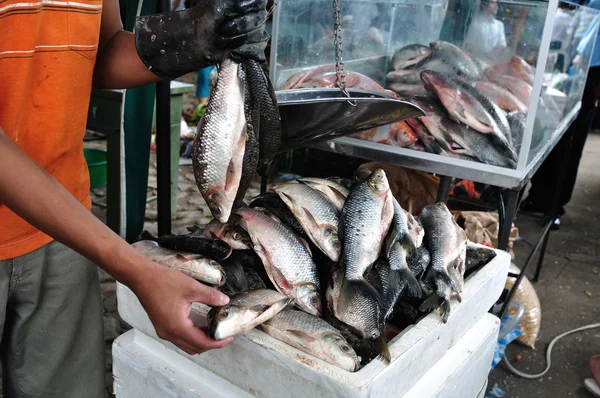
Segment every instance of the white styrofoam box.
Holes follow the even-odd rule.
[[[468,333],[437,362],[405,396],[407,398],[421,398],[425,397],[438,398],[450,398],[477,397],[487,384],[487,377],[490,371],[499,331],[500,323],[499,319],[493,315],[487,314],[481,320],[474,325]]]
[[[155,340],[133,329],[116,338],[112,347],[113,358],[114,394],[120,398],[163,398],[167,397],[182,398],[252,398],[250,394],[239,389],[230,383],[197,365]]]
[[[228,397],[237,398],[249,398],[253,395],[243,391],[171,350],[167,349],[159,342],[134,329],[127,332],[115,340],[113,347],[114,364],[113,371],[115,379],[114,388],[117,398],[157,398],[172,397],[195,398],[205,397],[216,398]],[[472,398],[484,395],[499,327],[497,318],[488,314],[482,319],[419,380],[406,396],[416,398],[432,398],[436,397],[451,398]]]
[[[506,252],[496,251],[497,255],[493,260],[466,280],[462,295],[462,303],[451,302],[451,314],[447,323],[443,324],[437,311],[426,316],[416,324],[409,327],[389,342],[392,362],[387,366],[375,359],[358,372],[353,373],[345,371],[298,350],[255,329],[238,336],[232,343],[222,349],[210,351],[201,355],[189,356],[170,343],[162,342],[202,367],[227,380],[244,391],[251,391],[254,396],[271,397],[338,396],[342,397],[401,396],[409,391],[444,355],[463,336],[485,315],[500,295],[504,286],[511,258]],[[148,336],[159,340],[147,316],[136,297],[126,286],[118,285],[117,289],[119,314],[130,325]],[[195,323],[202,324],[208,307],[196,304],[191,317]]]

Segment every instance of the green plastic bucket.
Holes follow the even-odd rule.
[[[107,153],[105,150],[88,148],[84,148],[84,156],[86,160],[88,166],[90,177],[90,188],[92,189],[100,187],[107,184]]]

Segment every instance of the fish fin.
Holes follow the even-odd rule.
[[[376,350],[379,354],[378,358],[384,362],[384,363],[389,364],[391,361],[391,354],[384,335],[379,336],[375,341],[375,344]]]
[[[440,306],[440,314],[442,318],[442,323],[447,323],[450,313],[450,305],[449,300],[443,300]]]
[[[351,304],[351,299],[357,295],[364,296],[372,296],[379,304],[380,309],[382,306],[383,299],[377,290],[364,279],[358,280],[349,280],[344,278],[340,290],[338,299],[337,314],[345,313],[348,308]]]
[[[268,320],[272,318],[284,309],[289,305],[290,301],[289,299],[282,299],[267,308],[258,316],[254,319],[243,325],[243,332],[254,328],[257,326],[262,324]]]
[[[279,269],[269,264],[268,267],[265,263],[265,268],[269,276],[271,277],[274,284],[283,294],[290,291],[292,287],[287,279],[281,272]]]
[[[257,312],[262,313],[268,309],[269,307],[268,305],[264,304],[259,304],[248,308],[251,310]]]
[[[392,227],[386,239],[385,244],[385,254],[386,258],[389,258],[391,252],[394,245],[398,240],[398,238],[399,232],[397,228],[393,227]]]
[[[405,281],[404,291],[409,297],[422,298],[422,291],[421,286],[419,282],[416,278],[413,272],[406,265],[399,270],[400,275],[401,279]]]
[[[422,312],[426,312],[433,309],[441,307],[440,306],[440,302],[439,298],[436,294],[432,294],[419,306],[418,310]]]
[[[300,330],[291,330],[289,329],[285,331],[293,338],[298,341],[298,343],[302,346],[306,346],[306,343],[310,343],[315,341],[316,339],[312,336],[305,332]]]

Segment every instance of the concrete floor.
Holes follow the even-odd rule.
[[[600,321],[600,226],[600,135],[594,134],[588,137],[573,197],[566,210],[560,230],[551,233],[540,279],[535,285],[542,307],[542,323],[539,337],[535,351],[513,342],[508,348],[507,354],[513,365],[525,373],[540,373],[545,367],[545,350],[554,337],[566,331]],[[593,329],[563,338],[555,346],[552,353],[552,368],[543,378],[535,380],[524,379],[511,375],[501,363],[492,373],[489,380],[490,389],[495,383],[505,391],[507,397],[529,397],[534,396],[557,397],[593,397],[583,386],[583,380],[590,376],[588,365],[589,356],[600,353],[600,329]],[[516,264],[520,266],[524,263],[541,230],[540,224],[529,218],[520,215],[515,222],[523,239],[515,243]],[[518,363],[515,359],[517,354],[522,357]],[[533,268],[527,274],[533,276]]]

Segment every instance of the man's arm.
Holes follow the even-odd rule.
[[[159,81],[160,77],[150,71],[142,61],[137,53],[134,34],[123,30],[120,14],[118,0],[103,0],[103,7],[98,51],[93,82],[94,86],[98,88],[129,88],[143,85]]]
[[[159,337],[169,340],[188,353],[193,354],[226,345],[232,340],[215,341],[207,337],[204,332],[194,326],[189,318],[192,302],[200,302],[213,306],[227,304],[227,296],[194,280],[179,272],[167,269],[150,261],[96,218],[53,178],[27,155],[0,127],[0,202],[37,228],[85,256],[133,290],[142,303],[154,325]]]

